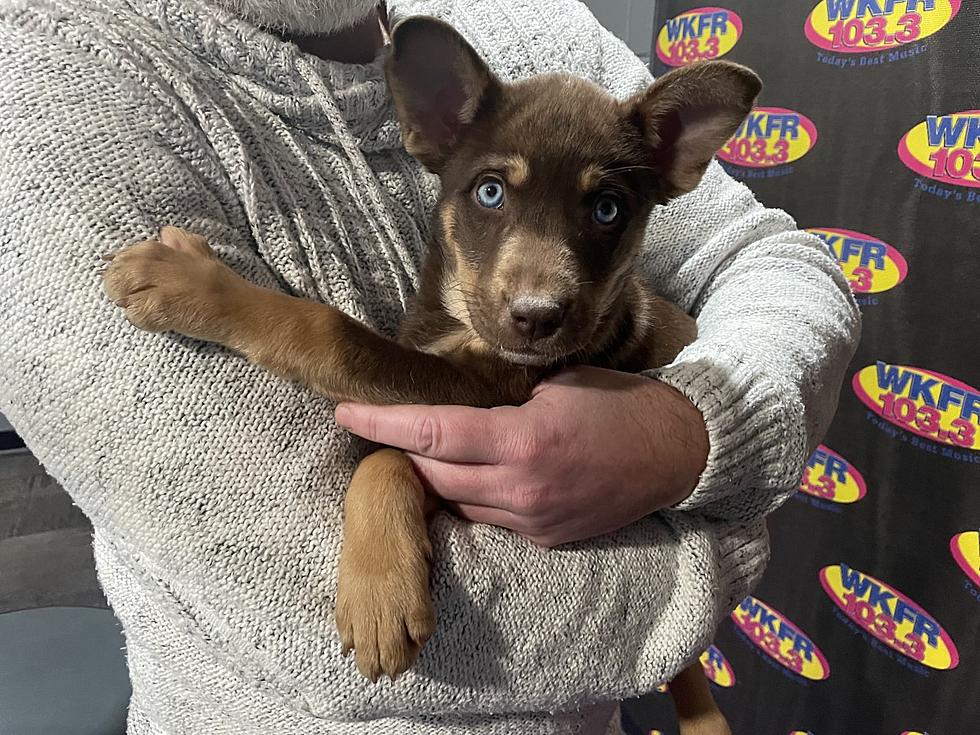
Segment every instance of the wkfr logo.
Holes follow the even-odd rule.
[[[918,436],[949,446],[976,451],[980,449],[980,393],[974,388],[962,382],[934,371],[903,365],[894,365],[879,361],[856,372],[852,380],[852,388],[856,396],[870,409],[890,423]]]
[[[861,473],[840,455],[823,445],[819,445],[807,461],[799,490],[804,493],[823,500],[844,504],[856,503],[865,496],[867,489],[866,483]]]
[[[942,115],[929,115],[925,120],[908,131],[899,142],[898,155],[903,164],[914,172],[941,183],[971,188],[980,188],[980,109]],[[968,192],[967,201],[980,201],[980,193]]]
[[[804,29],[806,38],[818,48],[842,54],[855,54],[889,50],[927,38],[945,27],[958,13],[962,0],[821,0],[807,18]]]
[[[686,11],[668,20],[657,35],[656,51],[657,57],[666,65],[678,67],[700,60],[718,58],[730,52],[742,35],[742,20],[736,13],[728,9],[716,7],[705,7]]]
[[[840,609],[863,630],[905,656],[933,669],[946,670],[955,668],[959,661],[958,652],[951,638],[933,617],[905,595],[893,587],[876,578],[841,563],[822,568],[819,575],[822,588]]]
[[[752,110],[730,139],[718,153],[718,158],[731,164],[752,168],[768,168],[792,162],[801,158],[812,149],[817,140],[817,131],[812,121],[800,113],[788,109],[773,107],[757,107]]]
[[[808,679],[817,681],[829,678],[830,666],[824,655],[808,636],[778,611],[755,597],[747,596],[731,614],[732,621],[746,636],[751,643],[786,669]]]
[[[855,295],[874,294],[890,290],[903,282],[908,275],[908,266],[905,259],[898,250],[878,238],[848,229],[820,227],[806,229],[823,240],[840,265]]]

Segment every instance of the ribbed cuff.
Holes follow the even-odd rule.
[[[797,394],[788,389],[780,390],[761,374],[758,366],[702,344],[698,356],[672,364],[645,374],[671,386],[686,396],[700,410],[705,422],[710,446],[705,469],[691,495],[673,507],[678,510],[703,509],[710,504],[712,515],[724,518],[745,520],[761,517],[776,507],[797,488],[805,459],[805,425],[802,403]]]

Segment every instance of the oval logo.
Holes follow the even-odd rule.
[[[959,10],[962,0],[821,0],[809,15],[805,23],[805,35],[810,42],[819,48],[839,53],[865,53],[890,49],[931,36],[949,23]]]
[[[892,365],[879,361],[856,372],[852,380],[852,388],[859,399],[873,411],[889,422],[909,432],[936,442],[964,449],[980,450],[980,393],[975,389],[957,380],[933,371],[901,365]]]
[[[732,50],[742,34],[742,20],[736,13],[728,9],[716,7],[703,7],[686,11],[668,20],[658,34],[656,46],[657,57],[666,65],[678,67],[698,60],[719,58]]]
[[[811,120],[799,113],[788,109],[772,107],[757,107],[752,110],[733,136],[717,154],[719,159],[735,165],[753,168],[773,167],[798,160],[813,148],[817,139],[817,131]]]
[[[733,669],[728,661],[717,647],[712,644],[700,657],[700,661],[704,670],[705,674],[708,679],[719,687],[728,688],[734,686],[736,681]]]
[[[863,476],[846,460],[834,451],[823,445],[819,445],[808,460],[799,488],[801,492],[821,499],[837,503],[846,504],[857,502],[865,496],[867,488]]]
[[[925,121],[915,126],[904,135],[898,146],[898,154],[903,164],[914,172],[943,183],[976,188],[980,187],[980,109],[945,115],[929,115]]]
[[[939,670],[954,669],[958,664],[958,652],[952,640],[935,619],[901,592],[875,578],[840,563],[824,567],[819,574],[821,584],[828,595],[852,620],[868,633],[900,653],[928,667]]]
[[[784,667],[808,679],[817,681],[827,679],[830,674],[829,664],[823,654],[810,638],[778,611],[753,596],[747,596],[731,614],[732,620],[753,644]]]
[[[950,542],[950,549],[954,559],[969,579],[975,584],[980,586],[980,531],[966,531],[953,536]]]
[[[852,292],[856,294],[880,293],[893,288],[903,282],[907,275],[908,267],[904,258],[898,250],[877,238],[851,230],[836,228],[807,228],[808,232],[812,233],[823,239],[839,263],[851,287]]]

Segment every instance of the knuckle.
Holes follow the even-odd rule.
[[[376,414],[372,411],[367,414],[365,421],[365,426],[367,438],[371,440],[377,440],[379,436],[379,426]]]
[[[516,462],[525,466],[532,466],[548,460],[554,450],[561,445],[560,433],[555,426],[536,427],[533,432],[522,432],[514,438],[513,455]]]
[[[540,524],[539,518],[547,508],[548,494],[546,486],[531,483],[520,488],[515,499],[516,510],[527,518],[527,524],[535,531]]]
[[[530,434],[524,434],[515,438],[515,442],[513,450],[514,459],[520,464],[525,465],[533,465],[541,459],[542,451],[541,445],[536,435]]]
[[[430,416],[423,416],[417,418],[413,432],[417,449],[422,454],[427,455],[435,453],[440,449],[442,442],[442,430],[440,424]]]

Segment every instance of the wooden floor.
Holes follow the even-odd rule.
[[[96,579],[91,547],[91,526],[63,489],[45,473],[33,456],[25,451],[0,453],[0,613],[30,608],[65,605],[107,607]]]

